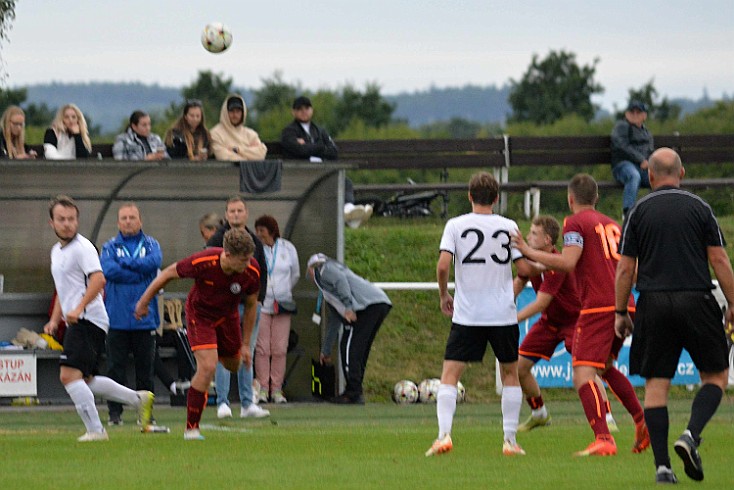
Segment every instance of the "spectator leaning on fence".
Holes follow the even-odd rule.
[[[44,137],[44,154],[46,159],[67,160],[90,157],[92,147],[87,125],[84,115],[75,104],[66,104],[58,110],[51,124],[50,128],[46,130]]]
[[[636,201],[638,191],[640,187],[650,188],[650,184],[647,171],[648,165],[648,159],[654,149],[653,136],[644,124],[647,118],[647,108],[644,103],[637,101],[631,101],[624,115],[624,119],[618,121],[613,129],[611,137],[611,155],[612,173],[615,180],[624,185],[623,198],[623,212],[625,216]]]
[[[205,125],[205,119],[201,101],[193,99],[186,102],[183,109],[183,114],[165,134],[165,143],[169,156],[174,159],[205,160],[209,157],[210,134]]]
[[[166,153],[166,149],[161,139],[158,135],[151,133],[151,119],[148,114],[140,110],[136,110],[130,115],[128,127],[124,133],[118,135],[112,148],[113,156],[115,160],[136,160],[157,161],[170,158]]]
[[[1,119],[0,138],[0,158],[15,159],[33,159],[37,156],[35,151],[30,149],[25,143],[25,113],[19,106],[10,105],[4,112]]]

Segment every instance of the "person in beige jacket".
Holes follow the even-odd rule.
[[[252,160],[264,160],[268,149],[261,141],[257,133],[244,125],[247,111],[244,99],[239,94],[230,94],[222,105],[220,113],[220,122],[210,130],[211,140],[211,147],[217,160],[231,161]]]

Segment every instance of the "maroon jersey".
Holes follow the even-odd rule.
[[[551,295],[553,299],[549,305],[541,315],[541,319],[547,324],[556,327],[558,327],[575,324],[578,317],[581,306],[576,285],[575,273],[566,273],[559,271],[545,271],[541,275],[532,277],[530,279],[532,286],[536,293],[541,292]],[[553,253],[560,253],[554,248]]]
[[[213,319],[239,317],[238,306],[242,297],[257,293],[259,289],[260,270],[257,261],[251,257],[249,266],[241,273],[225,274],[220,263],[220,255],[224,249],[214,247],[199,252],[177,262],[176,269],[179,276],[183,278],[193,278],[195,282],[188,296],[187,303],[187,309],[193,312],[197,316]]]
[[[621,235],[620,227],[615,221],[603,214],[593,209],[588,209],[567,217],[564,221],[563,231],[564,247],[576,246],[582,247],[583,251],[575,267],[575,272],[579,294],[582,306],[582,313],[593,313],[592,309],[602,308],[614,310],[615,300],[615,280],[616,268],[620,258],[618,247]]]

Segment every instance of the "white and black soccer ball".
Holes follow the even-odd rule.
[[[415,383],[409,380],[401,380],[395,384],[393,391],[393,401],[398,404],[411,404],[417,402],[419,394],[418,392],[418,388]]]
[[[233,39],[232,34],[228,27],[221,23],[217,22],[212,22],[205,26],[201,36],[201,43],[206,50],[213,53],[221,53],[230,47]]]
[[[418,385],[419,398],[420,403],[435,403],[440,383],[440,380],[436,378],[428,378],[430,379],[425,379]]]
[[[463,384],[459,381],[457,384],[457,403],[463,403],[466,399],[466,389]]]

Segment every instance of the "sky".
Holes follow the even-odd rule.
[[[18,0],[15,20],[0,53],[10,88],[50,82],[139,82],[179,88],[193,82],[199,70],[210,70],[232,78],[236,87],[258,88],[278,70],[286,81],[310,90],[335,89],[350,83],[361,89],[367,83],[377,83],[384,95],[447,87],[501,85],[521,78],[536,53],[542,59],[553,49],[575,52],[578,64],[591,65],[597,59],[596,79],[606,90],[593,101],[608,109],[625,104],[629,88],[639,88],[652,79],[661,96],[699,98],[706,91],[711,99],[734,94],[734,0],[565,1],[409,0],[280,0],[174,0]],[[210,54],[199,44],[202,27],[215,20],[229,26],[234,38],[232,47],[223,54]]]

